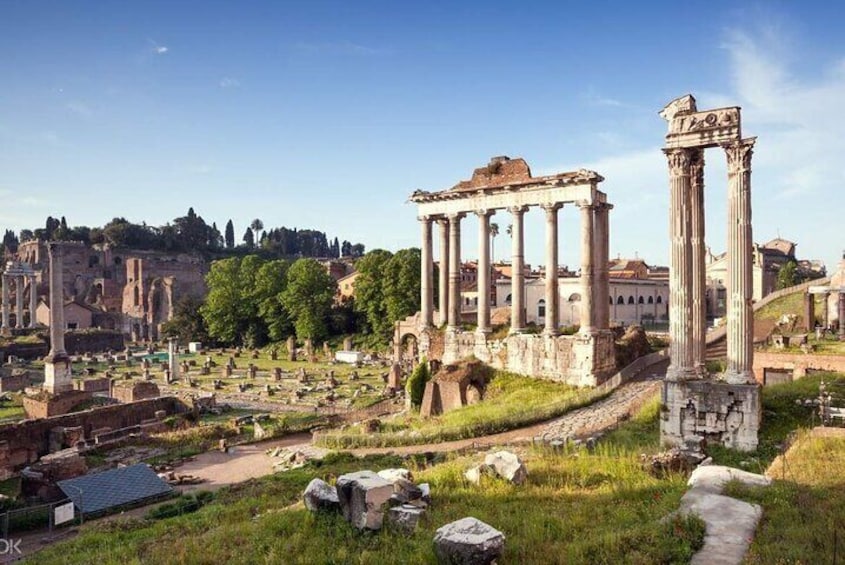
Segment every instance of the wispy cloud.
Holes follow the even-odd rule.
[[[82,102],[77,101],[73,101],[66,104],[66,108],[72,112],[80,116],[87,118],[91,117],[93,113],[92,109],[86,104]]]
[[[148,38],[148,41],[151,45],[150,51],[157,55],[163,55],[169,52],[169,47],[160,44],[154,40]]]
[[[320,54],[352,55],[363,56],[368,56],[386,54],[389,50],[371,47],[345,40],[337,42],[299,42],[294,44],[294,48],[299,51]]]
[[[237,88],[241,86],[240,80],[234,78],[228,77],[223,77],[219,82],[219,88]]]

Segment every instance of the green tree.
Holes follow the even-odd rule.
[[[294,262],[288,270],[287,285],[281,295],[281,302],[290,314],[293,320],[297,337],[319,340],[327,336],[328,330],[327,320],[333,303],[336,290],[336,282],[328,274],[323,266],[314,259],[302,258]]]
[[[381,249],[377,249],[369,252],[360,259],[356,264],[359,275],[355,282],[355,309],[365,317],[368,332],[380,335],[386,339],[390,334],[392,323],[389,319],[385,297],[386,266],[392,257],[391,252]]]
[[[397,251],[388,261],[385,266],[383,281],[385,308],[391,329],[395,322],[413,314],[420,310],[421,290],[421,252],[419,248],[410,248]]]
[[[255,240],[254,233],[251,227],[248,227],[246,230],[242,239],[247,248],[254,248],[255,244]]]
[[[790,260],[783,264],[778,273],[776,284],[776,289],[782,289],[790,287],[800,283],[801,279],[797,264],[794,260]]]
[[[239,341],[246,325],[243,313],[240,273],[241,259],[234,257],[213,262],[206,278],[206,282],[208,289],[205,302],[200,311],[208,329],[209,335],[221,342],[230,344]]]
[[[207,327],[201,312],[202,300],[192,296],[186,296],[175,304],[173,317],[162,325],[162,336],[167,337],[176,337],[182,343],[187,343],[191,341],[199,341],[205,343],[210,341]]]
[[[229,219],[225,227],[225,246],[227,249],[231,249],[235,247],[235,239],[233,221]]]
[[[430,373],[426,359],[422,358],[420,363],[416,367],[408,379],[406,385],[406,391],[413,406],[418,407],[422,404],[426,384],[430,378]]]
[[[258,306],[258,315],[267,329],[268,338],[273,341],[280,341],[294,333],[293,323],[290,315],[282,302],[282,294],[287,285],[287,277],[290,266],[289,262],[284,260],[271,260],[261,265],[255,279],[254,296]]]

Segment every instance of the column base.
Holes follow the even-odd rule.
[[[682,367],[670,365],[667,370],[665,381],[683,381],[692,380],[700,378],[700,374],[692,367]]]
[[[756,380],[753,371],[747,370],[729,370],[721,375],[722,380],[728,384],[743,385],[756,384]]]
[[[44,368],[45,374],[45,381],[43,387],[49,394],[58,394],[73,390],[73,384],[70,359],[66,357],[63,359],[51,359],[45,360]]]

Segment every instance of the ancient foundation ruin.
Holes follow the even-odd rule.
[[[742,450],[754,450],[757,446],[757,433],[761,419],[760,386],[755,382],[753,370],[752,241],[750,179],[752,150],[756,138],[741,138],[740,108],[733,107],[698,112],[694,97],[688,95],[673,101],[662,110],[661,116],[668,121],[665,152],[668,159],[670,179],[670,363],[662,395],[661,439],[666,444],[698,448],[702,442],[714,442]],[[728,206],[727,349],[727,369],[718,379],[710,379],[705,366],[705,340],[706,326],[705,291],[704,149],[721,146],[727,154],[729,182]]]
[[[471,180],[461,182],[450,189],[438,192],[415,191],[410,198],[418,207],[422,233],[421,258],[421,312],[414,322],[396,325],[395,343],[399,352],[402,339],[410,333],[418,338],[420,356],[436,357],[434,343],[440,338],[434,319],[432,229],[434,222],[440,226],[439,297],[438,325],[446,325],[440,360],[450,363],[472,355],[490,365],[527,375],[549,378],[581,386],[594,386],[615,371],[613,335],[609,330],[608,263],[609,211],[612,207],[597,185],[605,179],[595,172],[583,170],[533,178],[526,162],[522,158],[494,157],[488,165],[475,170]],[[580,330],[576,336],[559,336],[560,302],[558,280],[558,213],[566,204],[579,207],[581,222],[581,263]],[[512,289],[510,334],[504,340],[491,340],[490,306],[491,272],[490,245],[490,218],[498,209],[510,212],[512,249]],[[546,239],[545,308],[543,335],[526,335],[524,288],[525,278],[523,220],[525,212],[534,205],[545,210]],[[479,297],[475,332],[461,330],[461,222],[469,213],[478,217],[478,254],[477,285]]]

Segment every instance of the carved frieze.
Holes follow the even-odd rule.
[[[667,119],[668,123],[668,132],[666,136],[666,147],[713,147],[727,142],[740,140],[741,136],[740,111],[739,107],[730,107],[698,112],[686,113],[681,112]]]

